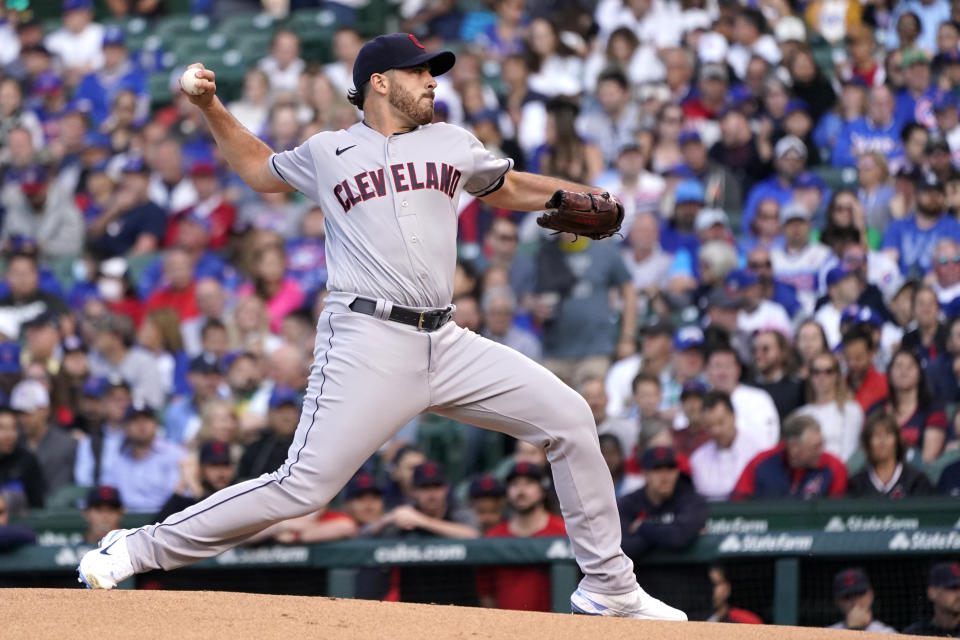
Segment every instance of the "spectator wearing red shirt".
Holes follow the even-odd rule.
[[[877,371],[873,364],[876,351],[876,346],[870,330],[863,326],[859,326],[850,330],[844,335],[842,343],[842,352],[848,374],[848,384],[865,414],[875,405],[885,402],[888,394],[888,387],[887,376],[883,373]]]
[[[170,308],[177,312],[181,322],[196,317],[199,313],[196,300],[194,274],[194,261],[187,251],[177,246],[167,250],[164,259],[164,284],[161,289],[148,298],[145,305],[146,312],[161,308]]]
[[[514,465],[507,477],[506,498],[513,515],[506,521],[490,529],[485,535],[491,538],[513,537],[518,538],[566,536],[563,520],[546,509],[545,473],[542,467],[528,462],[521,462]],[[544,566],[505,566],[485,569],[478,576],[477,592],[482,606],[506,609],[537,611],[551,611],[550,570]]]
[[[901,438],[908,448],[920,448],[923,462],[928,463],[937,459],[943,451],[947,435],[947,418],[943,406],[936,402],[927,384],[926,378],[918,356],[911,351],[901,347],[894,355],[887,370],[888,390],[887,402],[875,404],[868,413],[878,409],[883,409],[892,414],[900,427]]]
[[[729,601],[732,593],[732,586],[727,577],[725,568],[715,564],[708,569],[708,576],[713,588],[712,595],[713,613],[706,621],[711,622],[722,622],[748,624],[763,624],[762,619],[754,613],[747,610],[731,606]]]
[[[209,250],[221,250],[226,244],[237,214],[235,206],[224,199],[216,172],[216,167],[212,162],[198,161],[193,164],[189,171],[189,177],[197,193],[198,199],[197,203],[186,209],[176,213],[168,225],[164,245],[169,246],[176,242],[180,220],[190,215],[206,222],[209,228]]]
[[[804,499],[820,497],[843,497],[847,487],[847,471],[842,461],[823,451],[823,438],[819,424],[813,417],[802,415],[793,415],[784,422],[782,432],[783,441],[775,448],[758,454],[747,466],[734,488],[732,499],[739,500],[754,498],[775,499],[789,497]]]

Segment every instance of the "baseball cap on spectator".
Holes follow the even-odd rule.
[[[542,466],[529,462],[518,462],[511,468],[506,477],[507,485],[518,477],[526,477],[531,478],[539,482],[545,479],[545,471]]]
[[[708,391],[706,386],[702,382],[695,380],[690,380],[683,384],[680,395],[681,401],[692,396],[698,396],[703,397]]]
[[[803,171],[794,180],[793,185],[795,189],[800,189],[815,188],[821,191],[825,190],[827,186],[825,182],[816,172],[810,171]]]
[[[861,568],[850,568],[839,571],[835,576],[833,582],[833,589],[834,599],[841,599],[853,595],[863,594],[872,589],[871,583],[865,573]]]
[[[772,65],[777,64],[782,56],[779,45],[775,40],[768,38],[761,38],[755,42],[752,48],[752,52],[753,56],[762,58]]]
[[[96,376],[90,376],[84,383],[81,390],[82,395],[94,398],[101,398],[104,394],[108,386],[108,382],[105,378]]]
[[[291,405],[298,408],[300,404],[299,398],[295,390],[289,387],[282,385],[276,385],[271,394],[269,401],[269,408],[274,409],[283,406]]]
[[[453,67],[456,59],[451,51],[428,52],[414,35],[406,33],[393,33],[379,36],[369,41],[360,49],[353,66],[353,78],[354,86],[358,91],[361,86],[368,82],[372,74],[384,72],[391,69],[408,68],[424,64],[428,65],[433,76],[443,75]]]
[[[934,132],[929,137],[926,146],[926,153],[929,154],[940,152],[949,153],[950,149],[949,145],[945,137],[940,132]]]
[[[789,153],[794,153],[804,158],[807,158],[807,148],[803,141],[797,137],[792,135],[788,135],[780,139],[775,146],[775,156],[779,158],[783,157]]]
[[[698,327],[694,325],[690,325],[681,328],[676,331],[673,338],[673,345],[675,350],[680,351],[684,351],[694,349],[703,349],[705,344],[705,337],[702,330]]]
[[[952,589],[960,586],[960,565],[956,562],[944,562],[937,564],[931,569],[928,582],[929,586]]]
[[[650,470],[660,468],[677,468],[677,464],[676,455],[673,447],[663,446],[649,447],[642,453],[640,461],[641,465],[644,470]]]
[[[216,175],[216,166],[211,162],[203,160],[199,160],[192,164],[189,170],[189,174],[191,177]]]
[[[105,28],[103,37],[102,46],[125,46],[125,33],[122,27],[111,25]]]
[[[944,185],[939,179],[935,173],[931,172],[922,172],[917,179],[915,185],[917,191],[926,190],[934,190],[943,192],[945,189]]]
[[[682,31],[685,33],[696,31],[707,31],[711,29],[713,21],[709,13],[702,9],[687,9],[681,15],[680,19],[682,27]]]
[[[85,148],[92,149],[104,149],[111,150],[111,145],[110,138],[106,135],[96,131],[90,131],[85,134],[83,138],[83,144]]]
[[[849,322],[857,324],[869,324],[877,328],[881,328],[884,323],[882,316],[872,308],[867,306],[862,306],[854,304],[847,307],[842,311],[840,321],[841,326]]]
[[[789,42],[800,42],[802,43],[806,41],[806,31],[804,23],[800,18],[793,16],[785,16],[778,21],[774,30],[775,39],[780,43]]]
[[[209,353],[203,353],[193,358],[189,363],[188,368],[188,373],[209,374],[220,374],[222,371],[220,364],[215,356]]]
[[[847,269],[841,266],[830,268],[826,276],[826,283],[828,288],[833,286],[848,277],[855,275],[853,271]]]
[[[20,382],[13,387],[10,398],[10,407],[16,411],[25,413],[29,413],[44,408],[49,407],[50,403],[49,393],[44,385],[40,381],[29,379]]]
[[[495,476],[487,474],[474,477],[470,482],[468,494],[470,499],[486,497],[502,497],[505,492],[503,485]]]
[[[32,87],[32,91],[34,95],[43,95],[45,96],[54,94],[63,89],[63,82],[59,76],[53,71],[44,71],[38,75]]]
[[[681,182],[676,186],[675,193],[675,204],[694,202],[699,203],[705,202],[705,192],[703,186],[699,180],[689,179]]]
[[[739,292],[751,286],[759,284],[759,276],[752,271],[745,269],[737,269],[730,272],[727,276],[725,283],[726,287],[732,292]]]
[[[442,468],[439,463],[432,461],[427,461],[416,467],[413,474],[413,486],[419,488],[430,486],[440,486],[448,484]]]
[[[960,64],[960,51],[956,50],[949,50],[949,51],[938,53],[933,60],[933,65],[936,67],[941,67],[952,64]]]
[[[230,446],[227,442],[216,440],[204,442],[199,451],[199,463],[205,465],[231,465]]]
[[[157,414],[156,410],[141,399],[137,398],[131,404],[128,410],[126,417],[128,421],[132,420],[137,417],[148,417],[154,420],[157,420]]]
[[[59,327],[59,320],[57,316],[49,310],[45,310],[33,318],[23,324],[22,327],[25,330],[35,329],[48,326]]]
[[[123,278],[127,272],[128,264],[125,258],[118,256],[105,260],[100,264],[99,271],[101,275],[116,278]]]
[[[123,388],[130,392],[131,388],[131,385],[126,379],[119,375],[113,374],[106,379],[106,389],[108,390],[116,388]]]
[[[958,101],[956,97],[952,92],[942,91],[938,91],[933,98],[932,104],[935,111],[940,111],[953,109],[955,111],[958,107]]]
[[[789,202],[780,212],[780,220],[781,224],[786,225],[788,222],[799,219],[808,222],[812,219],[812,212],[802,204],[798,202]]]
[[[93,0],[63,0],[62,8],[63,12],[77,10],[93,10]]]
[[[361,470],[356,473],[347,484],[345,488],[345,499],[350,500],[366,494],[373,494],[382,496],[383,492],[377,483],[375,477],[371,473]]]
[[[483,122],[488,122],[496,124],[499,123],[500,113],[495,109],[484,109],[468,115],[466,119],[469,124],[477,124]]]
[[[919,49],[909,49],[902,52],[901,57],[901,67],[906,68],[918,64],[927,65],[931,62],[929,56],[923,51]]]
[[[729,228],[729,220],[727,215],[722,209],[714,208],[704,208],[699,211],[695,219],[694,226],[696,232],[701,232],[706,230],[715,225],[719,224]]]
[[[807,102],[800,98],[791,98],[787,103],[785,107],[785,116],[788,116],[795,112],[802,112],[809,113],[809,106]]]
[[[688,143],[694,142],[702,145],[702,139],[699,133],[695,130],[688,129],[681,132],[678,137],[678,144],[682,146]]]
[[[842,78],[840,81],[843,87],[855,87],[866,90],[870,88],[865,79],[859,76],[851,75],[851,76]]]
[[[110,507],[118,510],[123,508],[122,501],[119,492],[116,488],[109,486],[98,486],[90,489],[86,497],[85,508]]]
[[[28,195],[42,192],[47,187],[48,181],[48,173],[45,167],[38,165],[33,165],[25,170],[20,177],[20,188],[23,193]]]
[[[717,63],[704,64],[701,68],[698,77],[701,80],[721,80],[725,82],[729,80],[729,74],[725,65]]]
[[[678,162],[667,169],[665,173],[666,176],[671,176],[680,178],[696,180],[696,175],[690,167],[684,162]],[[701,202],[703,200],[696,200],[697,202]]]
[[[707,307],[715,307],[719,309],[737,309],[741,306],[741,302],[735,297],[731,295],[723,288],[717,287],[707,295]]]
[[[711,31],[701,35],[697,43],[697,57],[703,64],[718,63],[723,63],[726,59],[729,48],[729,44],[726,39],[722,34]]]
[[[672,335],[675,329],[672,323],[668,320],[655,315],[642,327],[641,332],[644,337],[647,337],[657,335]]]
[[[149,169],[141,156],[131,156],[126,162],[123,167],[123,173],[149,173]]]
[[[212,224],[210,219],[203,217],[194,210],[181,218],[181,223],[191,223],[201,228],[205,232],[209,234],[212,230]]]
[[[4,341],[0,343],[0,375],[20,374],[21,369],[20,358],[21,350],[20,343],[13,341]]]

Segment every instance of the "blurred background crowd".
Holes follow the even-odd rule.
[[[202,117],[175,88],[184,65],[199,60],[217,72],[221,97],[238,120],[277,151],[294,148],[316,132],[348,127],[362,116],[346,100],[353,60],[365,39],[390,28],[414,32],[428,48],[455,49],[458,64],[437,82],[436,119],[467,127],[493,152],[513,158],[518,168],[600,186],[625,203],[624,236],[599,242],[541,232],[533,215],[495,209],[462,194],[454,321],[539,361],[582,394],[592,411],[621,506],[625,548],[635,558],[654,546],[683,547],[699,534],[711,500],[960,494],[960,114],[960,2],[941,0],[599,0],[341,0],[106,0],[65,0],[60,3],[9,2],[0,12],[0,340],[0,480],[7,512],[82,504],[107,512],[171,513],[234,481],[274,471],[284,460],[296,426],[325,289],[324,212],[299,194],[257,194],[223,164]],[[318,513],[267,532],[283,543],[414,532],[457,537],[561,534],[543,451],[445,418],[424,414],[403,428],[345,489],[342,512]]]

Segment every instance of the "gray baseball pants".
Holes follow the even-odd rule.
[[[285,464],[275,472],[228,487],[160,523],[138,528],[126,538],[133,566],[137,573],[159,568],[170,570],[224,552],[274,523],[313,512],[331,501],[354,473],[398,429],[420,413],[430,412],[507,434],[544,448],[550,464],[562,512],[576,559],[585,576],[580,586],[599,594],[623,594],[636,587],[632,561],[620,550],[621,532],[613,484],[601,454],[592,415],[585,401],[546,369],[509,348],[449,323],[433,333],[350,311],[351,294],[332,293],[320,317],[314,355],[300,421]]]

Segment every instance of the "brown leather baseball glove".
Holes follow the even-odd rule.
[[[613,235],[619,231],[624,217],[624,210],[622,204],[608,193],[581,193],[562,190],[557,190],[545,205],[548,211],[538,217],[537,221],[540,226],[561,232],[566,232],[595,239],[602,239]]]

